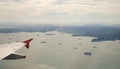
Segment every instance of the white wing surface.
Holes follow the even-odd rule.
[[[22,55],[21,55],[17,53],[14,52],[16,51],[23,47],[24,46],[27,48],[29,48],[29,43],[34,39],[30,39],[22,42],[14,42],[6,44],[0,45],[0,60],[4,59],[5,60],[18,59],[22,59],[27,57]]]

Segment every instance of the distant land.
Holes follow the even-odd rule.
[[[91,41],[93,42],[101,41],[105,41],[112,40],[110,41],[120,40],[120,26],[118,25],[119,26],[115,25],[114,26],[100,25],[86,25],[70,26],[65,26],[51,25],[0,25],[1,28],[0,29],[0,33],[9,33],[24,32],[41,32],[45,33],[43,32],[55,31],[71,34],[75,37],[76,36],[84,36],[97,37]],[[1,26],[5,26],[3,27]]]

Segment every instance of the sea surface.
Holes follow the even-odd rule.
[[[16,52],[27,56],[27,58],[26,59],[14,60],[1,60],[0,63],[0,69],[120,69],[120,42],[119,40],[111,41],[107,40],[109,41],[92,42],[92,40],[96,37],[84,36],[72,36],[72,34],[65,33],[56,31],[53,31],[49,32],[24,32],[6,33],[0,33],[0,44],[8,43],[13,42],[23,41],[30,38],[31,38],[35,39],[31,42],[30,49],[27,49],[24,47]],[[86,54],[87,53],[89,54]]]

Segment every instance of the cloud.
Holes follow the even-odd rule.
[[[91,18],[91,14],[93,18],[93,15],[95,15],[94,17],[98,16],[99,19],[99,16],[103,15],[114,16],[119,15],[120,17],[120,0],[0,0],[0,22],[10,21],[17,22],[17,21],[20,22],[48,22],[46,21],[50,22],[50,21],[53,22],[53,21],[58,22],[54,20],[56,20],[60,21],[62,18],[62,22],[64,20],[65,22],[69,22],[73,21],[74,22],[75,20],[77,21],[81,21],[78,19],[81,18],[85,15],[86,17],[86,15],[90,15],[90,20]],[[71,19],[66,19],[70,17],[70,16],[76,16],[74,17],[69,18]],[[120,20],[116,21],[116,17],[115,17],[114,21],[118,22]],[[89,19],[87,16],[84,20],[86,21],[86,18]],[[60,17],[59,18],[59,19],[56,18]],[[76,18],[77,16],[78,18]],[[72,19],[76,19],[74,20]],[[45,21],[43,21],[44,19]],[[94,21],[94,18],[93,19]]]
[[[106,1],[94,0],[40,0],[42,1],[38,0],[13,0],[5,1],[7,0],[2,0],[1,2],[0,0],[0,5],[1,15],[5,15],[3,14],[10,15],[42,15],[48,13],[59,13],[74,14],[78,15],[85,14],[92,14],[90,13],[97,14],[120,14],[119,11],[120,13],[120,6],[118,2],[111,0],[112,1],[104,0]],[[62,4],[57,4],[60,3]]]
[[[67,0],[69,1],[64,1],[63,4],[59,5],[59,7],[62,7],[60,9],[65,12],[71,14],[71,13],[74,14],[92,14],[90,13],[95,14],[108,14],[106,15],[114,14],[112,15],[116,14],[120,14],[119,11],[120,13],[120,7],[119,2],[113,1],[104,1],[96,0],[98,1],[90,0],[73,0],[75,1],[71,0]],[[118,9],[115,9],[116,8]]]
[[[27,0],[23,1],[15,0],[11,0],[6,2],[0,1],[0,6],[1,6],[0,10],[5,11],[6,11],[10,12],[5,14],[10,15],[18,15],[18,16],[22,14],[23,15],[42,15],[44,13],[48,13],[56,8],[51,6],[53,6],[52,3],[56,0],[40,0],[42,1],[36,0]],[[0,13],[3,14],[5,13]]]

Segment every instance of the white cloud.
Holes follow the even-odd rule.
[[[34,14],[33,13],[39,14],[43,14],[43,12],[49,12],[51,10],[55,10],[56,8],[56,6],[54,5],[52,5],[54,1],[57,1],[55,0],[28,0],[21,2],[17,2],[13,0],[5,2],[0,2],[1,4],[1,8],[0,9],[3,10],[8,10],[9,12],[13,11],[14,12],[20,13],[25,12],[29,14],[30,13]]]
[[[37,18],[36,20],[36,16],[42,16],[40,17],[44,16],[46,17],[48,15],[52,15],[50,16],[54,18],[52,20],[57,19],[53,17],[55,16],[53,15],[60,16],[57,14],[62,14],[66,14],[65,16],[61,15],[62,17],[61,18],[65,18],[67,14],[68,16],[67,17],[71,16],[72,15],[76,16],[76,17],[80,16],[80,18],[84,15],[89,15],[94,14],[99,16],[100,15],[107,15],[111,16],[116,15],[120,15],[120,0],[0,0],[0,22],[3,22],[7,20],[9,21],[7,22],[12,21],[17,22],[15,21],[27,22],[31,21],[32,22],[36,21],[39,22],[43,19],[39,18],[41,19]],[[52,19],[48,16],[46,20],[42,22],[46,22],[48,19],[49,23],[51,21],[50,19]],[[66,21],[65,22],[68,20],[69,22],[69,19],[62,19]],[[12,17],[13,19],[10,18]],[[75,19],[74,17],[73,19]]]
[[[111,14],[115,15],[113,14],[120,14],[119,11],[120,13],[120,4],[119,3],[115,1],[116,2],[112,1],[101,1],[87,0],[76,0],[72,1],[74,0],[68,0],[70,1],[65,1],[64,3],[59,6],[60,7],[62,7],[60,9],[65,12],[67,13],[80,14],[92,14],[90,13],[97,14],[107,14],[107,15]]]
[[[53,12],[59,13],[74,14],[89,14],[93,13],[100,14],[120,14],[119,11],[120,13],[120,6],[118,2],[114,1],[102,1],[86,0],[69,0],[62,2],[64,3],[59,5],[55,4],[56,2],[56,0],[23,0],[25,1],[21,0],[23,1],[15,0],[10,0],[8,1],[0,1],[0,7],[1,7],[0,9],[1,15],[5,15],[3,14],[10,15],[18,15],[18,16],[22,14],[25,15],[41,15],[45,13],[55,13]]]

